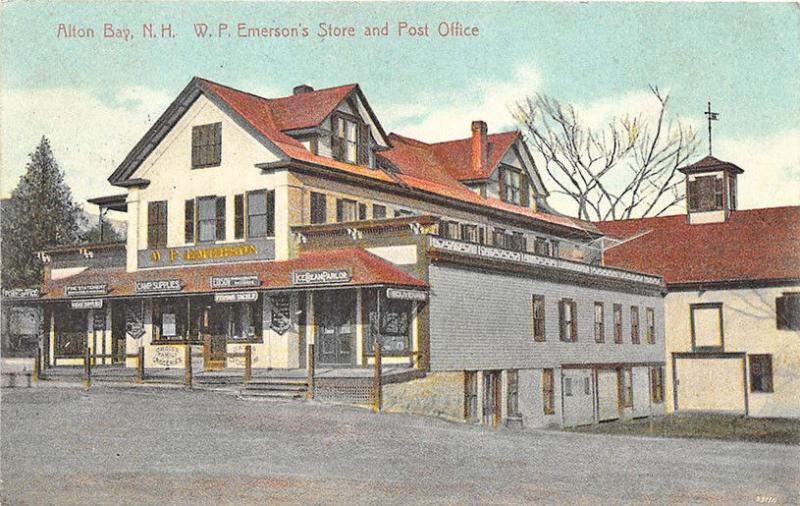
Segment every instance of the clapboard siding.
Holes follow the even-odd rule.
[[[542,281],[535,279],[475,270],[444,264],[431,264],[429,272],[430,279],[431,371],[485,369],[557,368],[562,364],[637,362],[664,362],[664,348],[663,298],[659,295],[649,296]],[[560,342],[558,328],[558,301],[562,298],[571,298],[577,302],[578,328],[578,341],[573,343]],[[545,317],[546,342],[533,342],[531,326],[531,298],[533,294],[545,295]],[[594,334],[594,301],[605,302],[605,343],[595,343]],[[612,308],[613,303],[623,304],[623,344],[613,343]],[[630,344],[630,305],[639,305],[641,345]],[[656,344],[646,344],[646,307],[653,307],[656,318]]]

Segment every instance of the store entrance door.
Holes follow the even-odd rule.
[[[354,290],[332,290],[318,292],[314,297],[315,312],[316,342],[316,362],[321,365],[336,366],[355,365],[355,309],[356,303]]]

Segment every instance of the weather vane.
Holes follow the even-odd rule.
[[[711,107],[711,103],[709,100],[707,110],[704,114],[708,117],[708,138],[709,156],[713,155],[712,154],[712,121],[718,120],[719,113],[715,112],[712,112]]]

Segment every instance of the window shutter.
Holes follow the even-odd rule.
[[[339,136],[339,122],[342,120],[337,116],[331,116],[331,154],[332,158],[339,160],[343,159],[342,152],[343,145],[342,140]]]
[[[192,167],[196,167],[200,165],[200,158],[199,154],[201,142],[200,135],[201,137],[201,129],[196,126],[192,128],[192,143],[191,156],[192,158],[191,163]]]
[[[216,240],[225,240],[225,197],[217,197],[216,202]]]
[[[498,170],[498,189],[500,197],[502,201],[507,201],[506,189],[505,178],[505,171],[501,166]]]
[[[213,125],[212,133],[213,135],[213,146],[212,163],[217,164],[217,165],[221,163],[221,123],[217,123]]]
[[[234,212],[235,216],[234,227],[234,239],[242,239],[244,236],[244,194],[239,194],[234,196]]]
[[[147,224],[148,236],[148,247],[153,248],[158,247],[158,236],[157,207],[157,202],[148,202],[148,220]]]
[[[565,330],[565,301],[560,300],[558,305],[559,311],[559,334],[560,340],[564,341],[566,339]]]
[[[336,221],[341,223],[344,219],[343,212],[343,203],[341,199],[337,199],[336,204]]]
[[[275,194],[274,190],[266,191],[267,221],[267,237],[274,237],[275,225]]]
[[[521,195],[520,196],[520,202],[521,206],[528,208],[530,203],[529,200],[529,179],[527,175],[523,172],[521,177],[520,188]]]
[[[577,341],[577,303],[574,301],[570,302],[571,306],[571,339],[573,342]]]
[[[195,227],[195,217],[194,200],[185,200],[185,243],[194,243]]]
[[[370,149],[369,140],[369,127],[365,124],[358,124],[358,131],[357,161],[358,165],[367,166],[369,163],[369,153]]]

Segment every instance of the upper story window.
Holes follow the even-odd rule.
[[[786,330],[800,330],[800,292],[786,292],[780,297],[776,298],[776,319],[777,329]]]
[[[523,176],[522,172],[517,170],[506,167],[502,167],[499,173],[500,185],[500,196],[503,201],[519,205],[523,204]]]
[[[326,195],[318,192],[311,192],[310,197],[310,220],[312,224],[322,224],[327,222],[327,202]]]
[[[621,304],[613,304],[613,313],[614,335],[614,341],[617,345],[622,343],[622,336],[623,332],[622,327],[622,308]]]
[[[639,310],[638,306],[631,306],[631,342],[634,344],[640,344],[640,332],[639,323],[640,325],[639,316]]]
[[[166,247],[167,243],[167,201],[153,201],[148,203],[147,239],[148,248],[153,249]]]
[[[225,197],[208,196],[210,197],[202,197],[197,199],[197,212],[196,227],[197,231],[196,238],[198,242],[212,242],[225,239]]]
[[[440,236],[444,238],[459,239],[460,235],[460,228],[458,223],[454,221],[444,221],[440,223]]]
[[[536,237],[534,244],[534,251],[537,255],[550,256],[550,246],[546,238]]]
[[[336,204],[336,214],[337,212],[336,221],[339,222],[343,222],[356,221],[358,218],[358,209],[356,201],[349,199],[337,199]]]
[[[378,204],[373,204],[372,209],[372,215],[373,219],[382,219],[386,218],[387,213],[386,206]]]
[[[543,342],[546,340],[545,327],[545,300],[544,296],[538,295],[532,295],[532,328],[534,341]]]
[[[711,175],[709,176],[700,176],[688,182],[689,206],[689,211],[706,211],[721,210],[723,207],[723,178]]]
[[[192,127],[192,168],[198,168],[216,166],[221,165],[221,123],[205,124]]]
[[[602,302],[595,302],[594,308],[595,310],[595,323],[594,327],[595,333],[595,341],[598,343],[604,343],[604,306]]]
[[[360,165],[369,165],[369,130],[367,125],[353,117],[340,114],[334,114],[331,118],[332,135],[331,140],[331,147],[332,157],[337,160]]]
[[[692,339],[693,351],[717,351],[723,349],[723,324],[722,303],[700,303],[698,304],[690,304],[691,334]]]
[[[246,225],[248,238],[274,237],[274,191],[259,190],[259,191],[248,192],[246,196],[247,220]]]
[[[646,342],[649,344],[655,344],[656,340],[655,331],[655,313],[653,308],[646,308]]]
[[[561,341],[572,342],[577,342],[577,305],[575,301],[568,299],[562,299],[559,303],[560,337]]]

